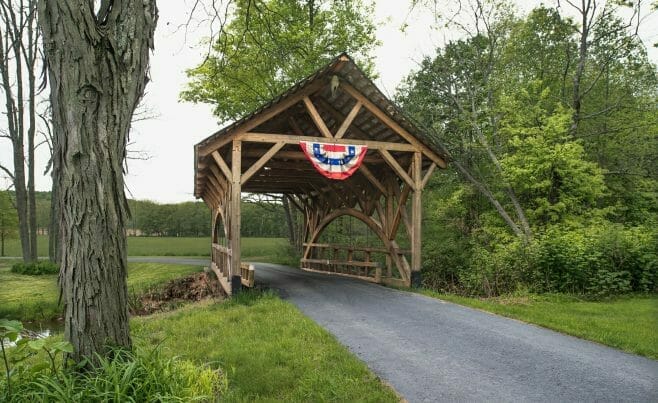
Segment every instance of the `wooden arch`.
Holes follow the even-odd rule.
[[[213,233],[218,218],[224,223],[228,245],[220,245],[213,241],[211,267],[228,293],[236,291],[241,283],[240,238],[240,197],[242,193],[284,193],[305,218],[304,251],[300,264],[303,269],[355,276],[371,281],[407,286],[419,283],[421,262],[421,201],[422,191],[436,167],[445,168],[446,164],[442,148],[402,114],[374,85],[347,55],[343,54],[317,72],[253,113],[214,134],[195,146],[195,196],[203,199],[213,211]],[[339,181],[328,179],[317,173],[300,149],[299,141],[367,145],[368,152],[360,168],[348,179]],[[363,222],[382,242],[383,248],[360,248],[350,245],[328,245],[316,243],[321,233],[333,220],[346,214]],[[411,246],[403,251],[395,241],[400,229],[405,232]],[[385,255],[385,263],[369,259],[374,254]]]

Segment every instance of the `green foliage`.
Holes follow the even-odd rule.
[[[656,237],[654,228],[658,222],[658,172],[655,162],[658,155],[658,75],[643,46],[613,11],[596,20],[587,39],[588,51],[579,89],[579,114],[575,122],[574,80],[579,58],[578,22],[563,14],[562,9],[539,6],[523,19],[494,10],[483,17],[487,25],[471,36],[449,42],[408,76],[397,96],[406,111],[436,132],[453,156],[474,179],[452,172],[432,178],[424,195],[425,216],[423,240],[424,285],[434,289],[462,294],[494,296],[524,289],[540,292],[567,292],[599,297],[632,292],[656,292]],[[524,214],[534,235],[520,242],[513,222],[521,224]]]
[[[27,263],[19,262],[12,265],[11,270],[12,273],[35,276],[59,274],[59,266],[53,262],[47,261],[38,261],[40,262]]]
[[[181,95],[184,100],[207,103],[215,105],[214,113],[223,121],[238,118],[247,113],[251,112],[295,83],[309,75],[342,52],[349,52],[367,72],[371,72],[373,63],[371,54],[378,43],[375,37],[375,26],[372,22],[373,6],[369,0],[343,1],[320,0],[304,2],[296,0],[238,0],[231,9],[231,19],[213,46],[213,53],[199,66],[187,72],[191,80],[188,87]]]
[[[595,163],[587,161],[585,151],[581,144],[570,137],[569,131],[572,115],[571,111],[558,105],[552,114],[545,109],[549,99],[550,91],[542,88],[542,82],[531,82],[529,90],[523,89],[510,97],[503,96],[501,100],[501,109],[502,113],[500,134],[508,140],[509,147],[501,162],[503,166],[503,177],[512,187],[524,206],[529,219],[536,229],[550,223],[563,222],[577,218],[582,219],[594,212],[600,198],[604,195],[605,187],[602,169]]]

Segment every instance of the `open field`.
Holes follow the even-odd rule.
[[[59,316],[62,308],[57,304],[58,298],[57,275],[33,276],[21,275],[10,272],[10,266],[0,260],[0,316],[25,321],[45,321],[53,319]],[[167,265],[147,263],[130,263],[128,274],[128,289],[131,295],[138,295],[151,287],[188,274],[201,271],[201,267],[188,265]]]
[[[181,237],[128,237],[128,256],[210,256],[210,238],[204,237],[199,238]],[[280,262],[287,254],[287,241],[282,238],[242,238],[242,253],[244,259],[250,259],[255,261],[262,260],[274,263]],[[6,241],[6,256],[21,256],[20,242],[16,239]],[[38,246],[39,256],[48,256],[48,236],[38,236]]]
[[[585,339],[597,342],[629,352],[658,359],[658,295],[641,295],[625,296],[603,301],[586,301],[567,295],[528,295],[501,297],[485,299],[464,297],[421,290],[423,294],[531,323]]]
[[[247,292],[229,302],[217,303],[205,302],[189,305],[172,312],[136,318],[131,321],[132,332],[138,345],[150,346],[161,345],[162,354],[221,368],[228,378],[229,390],[222,400],[239,402],[248,401],[344,401],[391,402],[399,400],[391,389],[383,385],[365,365],[351,354],[326,331],[305,316],[293,306],[270,293]]]

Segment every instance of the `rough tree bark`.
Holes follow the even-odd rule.
[[[154,32],[157,20],[156,0],[102,0],[96,12],[93,0],[77,2],[74,7],[69,0],[39,0],[39,21],[43,34],[51,91],[54,149],[53,161],[60,211],[60,285],[65,306],[65,338],[74,345],[73,359],[79,361],[96,353],[105,354],[108,345],[131,347],[128,322],[126,274],[127,268],[125,227],[128,215],[128,206],[124,191],[123,164],[131,118],[148,80],[149,53],[153,46]]]

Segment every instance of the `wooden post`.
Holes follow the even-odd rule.
[[[229,275],[232,294],[239,292],[241,285],[240,267],[241,263],[241,176],[241,142],[234,139],[232,147],[232,161],[231,200],[231,207],[230,212],[231,218],[230,223],[231,241],[231,251]]]
[[[415,152],[413,162],[413,179],[415,187],[414,189],[412,207],[412,218],[411,222],[412,230],[411,244],[412,248],[412,258],[410,282],[412,287],[419,287],[421,284],[421,241],[422,207],[422,154],[419,152]]]

